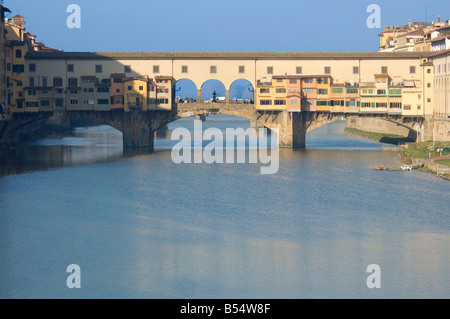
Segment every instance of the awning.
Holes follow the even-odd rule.
[[[414,80],[404,80],[403,82],[403,86],[406,87],[415,87],[415,83]]]

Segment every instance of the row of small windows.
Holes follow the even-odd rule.
[[[25,104],[26,107],[39,107],[39,102],[41,106],[51,106],[51,100],[45,100],[37,101],[27,101]],[[111,98],[112,99],[97,99],[97,104],[100,105],[119,104],[123,104],[123,98],[119,100]],[[148,104],[168,104],[170,99],[165,98],[161,98],[159,99],[147,99]],[[54,98],[55,106],[64,106],[64,98]],[[96,100],[92,99],[84,99],[82,104],[89,105],[94,105]],[[71,98],[68,103],[71,105],[79,105],[79,100],[75,98]],[[23,108],[23,103],[18,104],[18,108]]]
[[[384,102],[365,102],[355,101],[333,100],[328,100],[326,101],[310,99],[302,99],[302,106],[348,106],[346,107],[355,106],[360,106],[363,108],[388,108],[388,104],[390,109],[402,109],[402,102],[392,102],[388,103]],[[272,105],[272,103],[275,105],[286,105],[286,100],[260,100],[260,105]],[[291,99],[290,102],[291,105],[298,105],[298,99]],[[408,105],[404,105],[404,110],[410,110],[412,106]],[[418,109],[420,110],[420,105],[418,105]]]
[[[302,106],[344,106],[344,105],[348,107],[353,106],[360,106],[360,102],[358,101],[353,101],[333,100],[329,100],[325,101],[310,99],[302,99],[301,102]],[[286,100],[277,99],[273,100],[263,99],[259,101],[260,106],[261,105],[286,105]],[[299,101],[298,99],[289,99],[290,105],[298,105]]]
[[[306,88],[302,90],[303,94],[314,94],[317,89],[317,94],[322,95],[326,95],[329,93],[328,89],[322,89]],[[358,94],[358,88],[354,87],[346,87],[346,93],[351,94]],[[344,92],[344,88],[339,87],[337,88],[332,88],[331,92],[334,94],[341,94]],[[401,95],[401,89],[389,89],[389,95]],[[380,90],[375,90],[377,95],[386,95],[386,90],[382,89],[378,89]],[[372,89],[363,89],[362,92],[364,94],[373,94],[374,90]],[[277,93],[286,93],[286,88],[276,88],[275,91]],[[270,93],[270,88],[261,88],[259,93]],[[288,89],[288,93],[296,93],[298,89]]]
[[[29,67],[29,72],[36,72],[36,64],[30,62]],[[67,64],[67,72],[75,72],[74,64]],[[95,73],[102,73],[103,69],[102,65],[95,65]],[[153,65],[153,73],[160,73],[160,65]],[[267,74],[274,74],[274,66],[267,66]],[[324,74],[331,74],[331,66],[324,66]],[[359,74],[359,66],[352,66],[352,74]],[[381,66],[381,74],[388,74],[388,66]],[[214,74],[218,72],[217,66],[213,65],[210,68],[210,73]],[[188,66],[184,64],[181,68],[181,73],[188,73]],[[124,73],[131,73],[131,66],[128,65],[124,66]],[[295,68],[296,74],[302,74],[303,72],[301,65]],[[416,74],[416,67],[411,65],[409,70],[410,74]],[[238,73],[245,73],[245,66],[238,66]],[[438,65],[438,72],[439,74],[442,66]],[[428,68],[427,72],[429,73],[432,71]],[[445,71],[445,63],[443,66],[444,73]],[[17,49],[16,53],[21,51]]]

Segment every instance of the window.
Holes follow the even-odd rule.
[[[324,95],[328,94],[328,89],[317,89],[317,94],[324,94]]]
[[[313,83],[313,78],[305,78],[304,81],[304,83]]]
[[[387,103],[383,103],[385,102],[381,103],[377,103],[376,106],[378,108],[386,108],[387,107]]]
[[[62,107],[64,104],[64,99],[62,98],[55,98],[55,106],[60,107]]]
[[[270,100],[260,100],[260,105],[272,105],[272,101]]]
[[[301,66],[297,66],[296,69],[296,74],[302,74],[302,67]]]
[[[105,105],[109,104],[109,99],[98,99],[97,102],[99,105]]]
[[[17,65],[13,65],[12,71],[16,73],[23,73],[24,71],[24,65],[19,65],[15,64]]]
[[[401,89],[389,89],[389,94],[392,95],[401,95]]]
[[[94,100],[92,99],[86,99],[82,102],[85,104],[88,104],[93,105],[94,104]]]
[[[83,83],[95,83],[95,78],[91,77],[87,77],[89,78],[84,78],[83,81]]]
[[[139,86],[139,90],[143,91],[141,90],[143,90],[143,86]]]
[[[97,92],[100,93],[108,93],[109,91],[109,87],[97,87]]]
[[[260,91],[260,93],[270,93],[270,89],[268,88],[261,88]]]
[[[153,73],[159,73],[160,71],[159,65],[153,65]]]
[[[390,108],[401,108],[401,103],[399,102],[394,102],[390,103]]]
[[[284,93],[287,91],[283,88],[276,88],[276,93]]]
[[[114,77],[113,80],[114,83],[122,83],[123,81],[122,77]]]
[[[70,103],[71,105],[75,105],[78,104],[78,99],[70,99]]]
[[[29,72],[35,72],[36,70],[36,64],[32,63],[33,64],[29,64]]]
[[[68,67],[67,71],[70,72],[74,72],[74,65],[72,64],[68,64],[68,66],[66,67]]]
[[[36,96],[36,90],[28,90],[28,95],[31,96]]]
[[[22,56],[22,51],[19,49],[17,49],[15,53],[16,58],[21,58]]]
[[[427,68],[427,73],[430,74],[431,72],[431,68]]]
[[[267,74],[273,74],[273,67],[272,66],[268,66],[267,69]]]
[[[298,100],[296,99],[291,99],[290,102],[291,105],[297,105],[298,104]]]
[[[71,87],[77,87],[77,78],[69,78],[68,81],[68,86]]]
[[[241,73],[245,73],[245,66],[239,66],[238,70],[240,74]]]
[[[404,110],[411,110],[411,105],[404,105]]]
[[[50,106],[50,100],[41,100],[41,106]]]
[[[181,69],[181,72],[184,73],[188,73],[188,66],[184,65],[183,65]]]
[[[381,73],[383,74],[387,74],[388,72],[388,67],[386,66],[382,66],[381,69]]]
[[[210,66],[210,73],[214,73],[212,74],[217,73],[217,67],[215,66]]]
[[[343,93],[343,88],[332,88],[332,93]]]
[[[54,77],[56,78],[53,78],[53,86],[56,87],[62,87],[63,85],[63,83],[62,78],[58,77]]]
[[[427,102],[430,103],[431,102],[431,98],[427,98]]]
[[[290,79],[289,82],[291,84],[297,84],[297,79]]]
[[[26,102],[26,107],[36,107],[40,106],[38,104],[38,102]]]
[[[330,74],[331,72],[331,67],[329,66],[325,66],[324,69],[324,74]]]
[[[386,90],[377,90],[377,94],[380,95],[385,95],[386,94]]]
[[[421,109],[421,105],[417,105],[417,109],[420,110]]]
[[[327,84],[328,82],[328,78],[317,78],[317,80],[316,80],[318,84]]]
[[[410,74],[415,74],[416,72],[416,67],[414,66],[410,66],[409,71]]]
[[[29,77],[29,85],[30,87],[34,87],[35,83],[35,78],[33,77]]]
[[[307,89],[303,89],[303,93],[306,94],[314,94],[314,88],[305,88]]]
[[[48,78],[47,77],[43,77],[42,80],[42,85],[43,87],[47,87],[48,85]]]
[[[95,65],[95,73],[102,73],[102,65]]]
[[[427,83],[427,87],[430,88],[431,87],[431,83]]]
[[[357,66],[353,66],[353,74],[359,74],[359,67]]]
[[[358,89],[355,87],[348,87],[346,90],[346,92],[350,94],[354,94],[358,93]]]
[[[275,100],[274,103],[274,105],[286,105],[286,101],[284,100]]]
[[[75,89],[71,89],[73,90],[70,90],[70,94],[73,95],[77,94],[78,92],[79,91]]]
[[[124,68],[124,72],[127,73],[131,73],[131,66],[129,65],[125,65]]]

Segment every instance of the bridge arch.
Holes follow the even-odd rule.
[[[198,93],[198,89],[197,86],[193,80],[186,78],[180,78],[175,82],[174,87],[174,93],[176,101],[177,102],[178,101],[182,103],[186,101],[187,102],[193,102],[197,100],[198,96],[197,91]]]
[[[230,84],[229,91],[229,101],[246,100],[254,100],[254,88],[252,83],[246,79],[237,79]]]
[[[225,86],[222,81],[221,81],[217,79],[209,79],[202,83],[200,90],[201,91],[200,96],[201,100],[197,102],[205,101],[209,101],[213,99],[213,93],[215,92],[217,100],[225,100],[227,93],[226,87]]]

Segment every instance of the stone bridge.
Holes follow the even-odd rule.
[[[235,116],[248,119],[252,127],[265,127],[278,133],[279,147],[298,148],[305,148],[306,134],[314,129],[330,123],[346,119],[348,127],[353,127],[369,131],[389,132],[413,138],[417,137],[417,122],[407,118],[377,115],[363,115],[359,113],[313,112],[290,112],[279,110],[268,111],[256,110],[253,104],[213,103],[175,103],[172,111],[142,111],[138,108],[127,111],[120,109],[105,111],[62,111],[64,116],[84,118],[100,122],[115,128],[123,133],[123,144],[125,148],[146,148],[152,150],[156,130],[178,119],[194,116],[199,116],[213,114],[221,114]],[[16,143],[26,127],[34,123],[40,123],[52,116],[53,112],[41,112],[37,113],[16,113],[13,121],[1,121],[0,132],[0,142],[7,140],[12,144]],[[419,130],[424,131],[423,121],[419,120]]]

